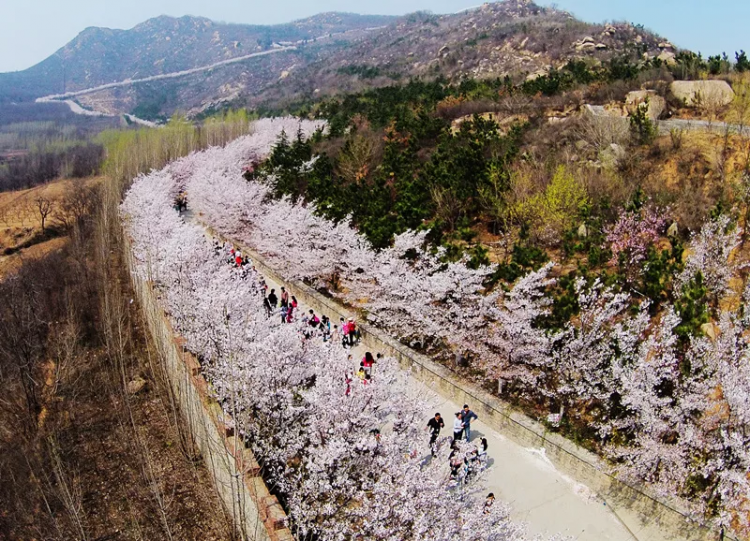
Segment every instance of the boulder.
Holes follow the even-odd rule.
[[[702,104],[709,104],[713,106],[725,106],[731,103],[735,96],[734,92],[731,87],[727,82],[720,80],[704,80],[700,81],[674,81],[670,86],[670,90],[677,99],[683,101],[687,107],[696,107]]]
[[[609,47],[606,44],[602,43],[597,43],[594,47],[598,50],[605,50]]]
[[[665,50],[664,51],[660,53],[657,57],[658,59],[667,64],[675,64],[676,62],[675,58],[676,58],[675,54],[671,51]]]
[[[599,160],[601,165],[609,169],[612,169],[616,167],[618,163],[626,157],[626,151],[622,146],[615,143],[612,143],[601,151],[599,155]]]
[[[668,50],[674,49],[674,47],[671,43],[667,42],[662,42],[658,44],[658,47],[661,49],[670,49]]]
[[[126,387],[128,394],[135,395],[144,390],[147,384],[146,380],[140,377],[136,377],[136,378],[129,382]]]
[[[701,331],[710,339],[715,342],[717,338],[720,334],[720,329],[713,323],[709,322],[701,325]]]
[[[526,78],[526,81],[532,81],[540,77],[546,76],[548,72],[546,69],[541,69],[529,74]]]
[[[648,109],[647,114],[650,120],[655,121],[659,119],[666,108],[666,100],[654,91],[650,90],[642,90],[628,93],[626,97],[625,104],[627,112],[632,114],[640,104],[645,103],[648,99]]]

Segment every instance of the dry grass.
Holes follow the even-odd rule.
[[[46,219],[46,226],[58,224],[62,218],[62,204],[64,200],[76,186],[93,186],[101,182],[101,178],[97,178],[72,180],[64,179],[22,191],[0,192],[0,270],[5,259],[4,256],[18,251],[25,252],[29,250],[28,245],[36,245],[35,238],[41,243],[48,244],[47,239],[41,238],[41,216],[37,206],[37,201],[46,200],[51,202],[51,210]]]
[[[24,263],[39,260],[52,252],[62,249],[69,241],[69,237],[61,237],[38,243],[18,251],[6,256],[0,254],[0,280],[6,275],[18,271]]]

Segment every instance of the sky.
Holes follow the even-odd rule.
[[[161,15],[199,15],[218,21],[254,24],[278,24],[328,11],[349,11],[371,14],[399,15],[419,10],[429,10],[435,13],[450,13],[480,5],[482,0],[318,0],[276,0],[272,2],[252,0],[129,0],[120,3],[112,0],[0,0],[0,72],[23,70],[43,60],[71,40],[86,27],[95,26],[128,29],[149,18]],[[558,0],[554,3],[543,0],[536,0],[540,5],[555,5],[588,22],[623,20],[643,25],[670,40],[676,45],[709,54],[725,51],[732,57],[735,50],[744,49],[750,51],[750,34],[746,30],[750,15],[750,0]]]

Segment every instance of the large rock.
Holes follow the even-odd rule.
[[[675,81],[671,84],[670,89],[673,95],[678,99],[682,101],[689,107],[696,107],[701,105],[718,106],[725,106],[732,102],[735,96],[734,92],[731,87],[727,82],[720,80],[707,80],[703,81]]]
[[[651,121],[655,121],[659,119],[666,108],[666,100],[655,92],[651,90],[643,90],[639,91],[630,92],[626,97],[625,103],[627,112],[631,114],[635,112],[638,106],[648,100],[648,109],[647,114]]]
[[[621,161],[625,158],[627,153],[621,145],[613,143],[599,152],[599,160],[601,165],[608,169],[614,169],[620,161]]]
[[[658,59],[667,64],[671,65],[676,64],[676,56],[674,52],[666,50],[663,50],[657,57]]]
[[[126,389],[129,394],[133,395],[137,394],[146,388],[147,384],[146,380],[139,376],[127,383]]]

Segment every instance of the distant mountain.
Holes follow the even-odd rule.
[[[341,34],[389,24],[396,18],[383,16],[366,16],[342,13],[326,13],[287,24],[268,26],[217,23],[205,18],[188,16],[177,18],[163,16],[151,19],[129,30],[121,30],[92,27],[85,29],[73,40],[44,61],[24,71],[0,74],[0,101],[28,101],[41,96],[75,91],[121,80],[141,78],[195,68],[273,48],[274,44],[310,41],[332,34]]]
[[[285,25],[255,26],[217,23],[199,17],[158,17],[127,31],[89,28],[51,57],[26,71],[0,75],[0,101],[26,101],[42,96],[82,90],[113,82],[139,79],[208,66],[214,67],[174,78],[121,85],[74,97],[82,107],[112,113],[132,113],[145,118],[159,118],[177,111],[197,114],[230,105],[277,107],[290,102],[343,91],[355,91],[370,86],[380,86],[411,78],[512,77],[521,80],[562,66],[574,58],[594,64],[625,55],[637,60],[654,56],[674,57],[673,47],[663,39],[630,24],[596,25],[580,22],[564,11],[541,7],[528,0],[504,0],[452,15],[438,15],[422,12],[400,18],[329,13]],[[215,63],[243,57],[239,62],[220,66]],[[247,57],[258,52],[270,53],[264,56]]]

